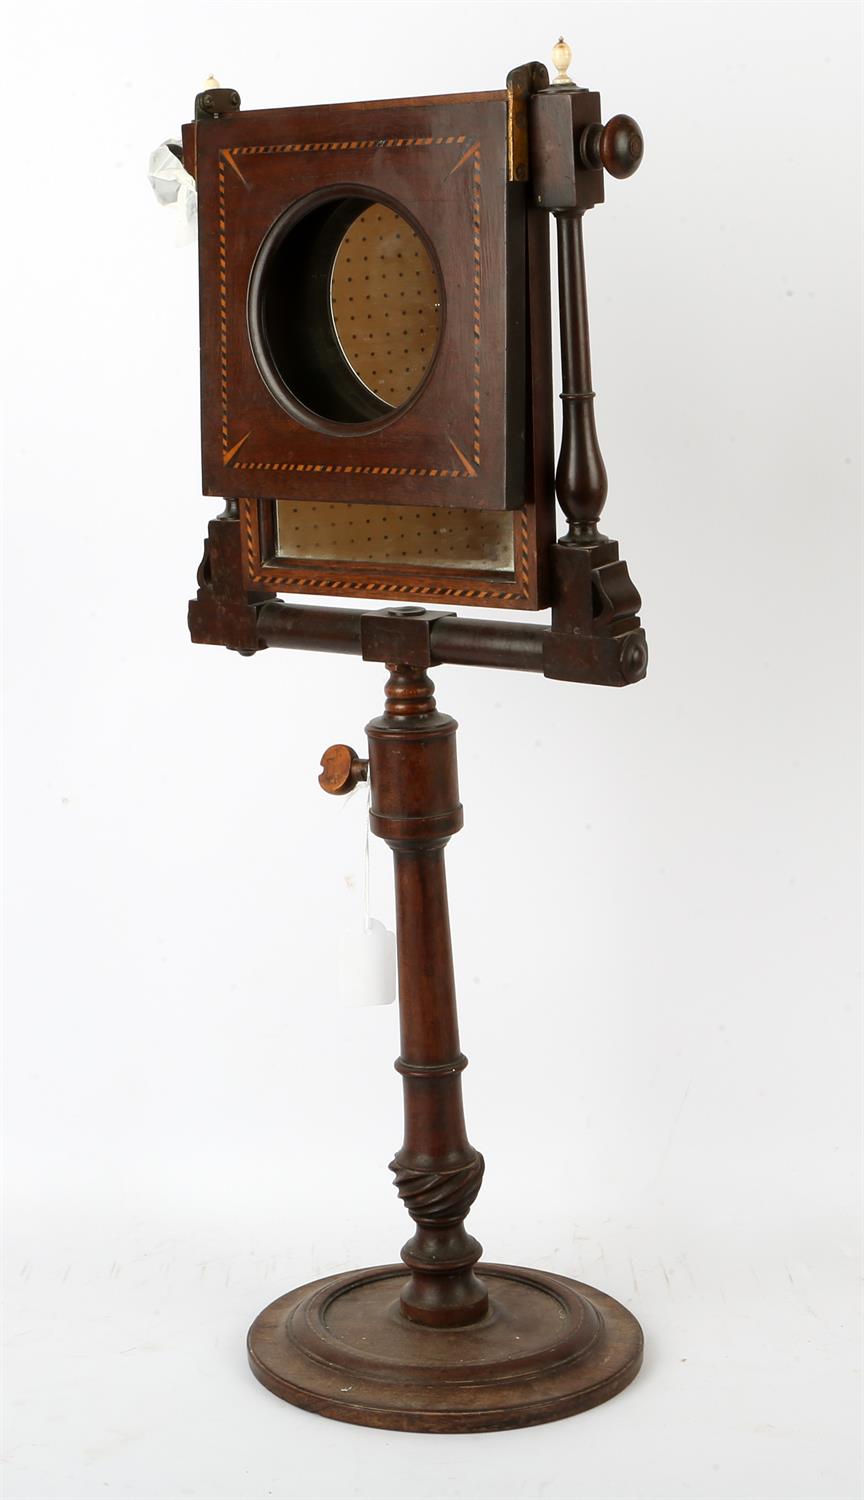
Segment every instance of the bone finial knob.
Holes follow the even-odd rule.
[[[211,89],[217,89],[221,87],[217,79],[210,73],[202,85],[202,92]]]
[[[573,81],[567,73],[572,57],[572,50],[561,35],[552,50],[552,62],[557,71],[556,75],[553,81],[553,85],[572,85]]]

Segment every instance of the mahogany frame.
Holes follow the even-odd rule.
[[[507,91],[300,109],[224,113],[183,127],[184,159],[199,185],[202,457],[204,492],[237,500],[243,535],[242,562],[245,588],[332,597],[402,599],[537,611],[551,604],[550,552],[555,528],[548,215],[533,199],[515,156],[527,130],[511,77]],[[247,284],[261,240],[292,193],[309,194],[334,185],[372,191],[399,203],[417,220],[441,264],[448,303],[442,342],[429,377],[416,397],[372,433],[350,438],[297,423],[266,387],[245,330]],[[275,542],[275,498],[509,509],[513,516],[513,571],[425,565],[296,560],[278,554]],[[398,152],[415,148],[417,162],[429,177],[430,145],[448,153],[447,183],[470,171],[473,211],[456,201],[449,219],[433,224],[394,166]],[[471,437],[454,443],[450,470],[415,474],[416,465],[388,462],[403,437],[468,420]],[[461,235],[474,226],[470,304],[460,283]],[[253,180],[276,161],[283,169],[263,194]],[[379,463],[346,464],[346,442]],[[368,124],[371,110],[385,121],[373,138]],[[447,380],[455,366],[463,382]]]
[[[201,309],[202,446],[204,493],[239,498],[334,499],[372,503],[509,509],[525,499],[525,192],[507,179],[507,92],[485,94],[235,113],[184,127],[185,148],[198,184]],[[442,273],[443,321],[437,354],[425,380],[409,402],[379,419],[354,425],[332,421],[294,400],[290,411],[271,392],[256,363],[247,325],[247,292],[254,289],[256,260],[269,232],[286,215],[327,198],[360,196],[382,199],[413,221],[431,248]]]

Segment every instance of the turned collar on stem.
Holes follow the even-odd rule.
[[[424,669],[387,663],[390,676],[385,686],[385,713],[395,717],[406,717],[429,714],[435,711],[434,685]]]

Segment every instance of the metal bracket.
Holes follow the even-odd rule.
[[[194,118],[196,122],[228,116],[240,111],[241,101],[238,91],[229,88],[209,87],[195,97]]]

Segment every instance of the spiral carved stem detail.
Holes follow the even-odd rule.
[[[463,825],[455,753],[456,721],[436,710],[432,683],[421,667],[391,665],[384,713],[367,726],[370,757],[370,828],[390,845],[394,856],[398,953],[401,1053],[396,1065],[404,1083],[405,1139],[391,1164],[398,1192],[417,1228],[401,1254],[410,1276],[401,1292],[400,1309],[407,1320],[434,1328],[465,1326],[483,1319],[488,1309],[488,1289],[473,1269],[482,1252],[480,1244],[465,1232],[463,1221],[480,1189],[485,1163],[466,1138],[460,1076],[466,1062],[459,1045],[444,858],[446,842]]]
[[[464,1219],[478,1194],[482,1183],[485,1165],[482,1155],[478,1151],[472,1161],[451,1170],[441,1171],[415,1169],[401,1165],[397,1157],[390,1164],[399,1196],[417,1224],[435,1227]]]

